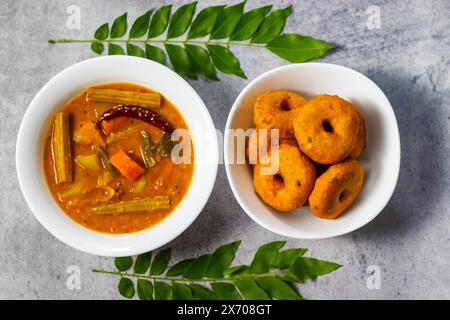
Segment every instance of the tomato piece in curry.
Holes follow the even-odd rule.
[[[72,219],[86,228],[100,232],[116,234],[137,232],[148,228],[160,222],[171,213],[186,195],[192,179],[194,168],[194,152],[190,141],[190,161],[178,164],[171,160],[170,152],[176,142],[171,141],[170,134],[159,128],[158,123],[154,124],[136,117],[122,116],[97,124],[99,117],[107,111],[129,104],[143,112],[155,112],[174,129],[188,129],[182,115],[170,101],[150,89],[130,83],[111,83],[88,88],[65,106],[55,115],[53,125],[48,134],[44,154],[44,170],[49,189],[59,207]]]

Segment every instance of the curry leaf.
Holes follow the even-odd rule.
[[[277,256],[280,249],[285,245],[286,241],[275,241],[261,246],[257,251],[248,271],[250,273],[263,273],[268,272],[273,262]]]
[[[113,23],[111,29],[110,37],[113,39],[122,37],[126,32],[127,30],[127,13],[124,13],[124,14],[116,18]]]
[[[286,282],[279,278],[275,276],[271,276],[269,277],[264,277],[255,279],[257,283],[272,299],[283,300],[300,300],[302,299],[301,295],[290,286]]]
[[[102,43],[98,42],[92,42],[91,46],[91,50],[96,53],[100,55],[100,53],[101,55],[104,49],[104,45]]]
[[[243,14],[243,10],[245,5],[245,1],[232,6],[230,6],[225,8],[219,17],[218,17],[212,32],[210,39],[223,39],[228,38],[232,34],[234,29],[238,23]]]
[[[202,300],[213,300],[217,299],[217,298],[214,293],[210,290],[200,285],[196,284],[191,284],[190,287],[192,291],[194,296]]]
[[[298,257],[302,256],[306,253],[307,249],[303,248],[294,248],[292,249],[287,249],[283,251],[279,252],[279,253],[274,260],[272,264],[273,269],[274,268],[278,268],[283,269],[288,268],[294,264]]]
[[[167,249],[160,251],[155,257],[152,263],[150,270],[150,274],[153,275],[159,275],[163,273],[167,268],[171,255],[171,250],[172,249],[168,248]]]
[[[137,46],[130,43],[127,43],[127,54],[131,56],[144,57],[145,57],[145,53],[144,50]]]
[[[175,38],[180,36],[185,33],[191,22],[196,6],[196,2],[193,2],[182,6],[175,11],[171,18],[167,34],[167,38]]]
[[[191,288],[187,285],[183,283],[178,283],[174,282],[173,284],[172,282],[173,296],[174,300],[192,300],[193,296]]]
[[[184,273],[184,272],[192,263],[195,259],[188,259],[181,261],[170,268],[167,272],[167,276],[178,276]]]
[[[154,285],[155,300],[172,300],[173,296],[173,291],[171,286],[164,282],[156,281],[155,280]]]
[[[152,300],[153,294],[153,287],[152,283],[147,280],[139,279],[137,281],[137,292],[139,299],[144,300]]]
[[[244,14],[239,21],[232,34],[230,39],[234,41],[239,41],[246,40],[252,37],[252,36],[257,30],[263,21],[267,13],[272,9],[272,5],[266,6],[254,9]]]
[[[317,278],[319,276],[327,274],[341,267],[342,266],[336,263],[320,260],[314,258],[306,257],[299,257],[295,262],[289,269],[289,274],[293,280],[296,280],[296,282],[304,282],[308,280]]]
[[[95,39],[100,40],[104,40],[108,38],[109,34],[109,24],[107,23],[105,23],[99,27],[95,32],[95,36],[94,34]]]
[[[130,257],[116,257],[114,262],[117,269],[117,270],[122,271],[126,271],[130,269],[132,267],[133,263],[133,259]]]
[[[224,272],[231,264],[235,257],[235,254],[238,249],[240,245],[241,241],[237,241],[224,245],[215,250],[211,257],[209,264],[205,273],[205,277],[218,277],[222,276]]]
[[[336,263],[302,256],[307,250],[303,248],[294,248],[278,251],[286,242],[280,241],[268,243],[259,247],[250,266],[244,265],[230,266],[241,242],[237,241],[219,247],[212,254],[204,254],[198,257],[180,261],[166,271],[170,257],[170,248],[158,252],[150,266],[150,273],[147,273],[152,253],[142,254],[137,257],[134,264],[134,273],[125,272],[133,266],[133,261],[131,257],[116,258],[115,263],[119,271],[112,271],[93,269],[94,272],[120,276],[118,288],[121,295],[127,298],[132,298],[135,293],[135,287],[133,281],[129,278],[136,278],[136,289],[138,297],[143,300],[150,299],[226,299],[230,300],[249,299],[293,299],[298,300],[303,298],[298,292],[295,284],[332,272],[341,266]],[[207,286],[201,285],[203,283],[209,284],[211,289]]]
[[[212,63],[209,55],[207,50],[199,46],[195,45],[186,44],[185,47],[189,56],[192,68],[196,73],[204,75],[207,78],[211,80],[220,80],[217,76],[215,67]]]
[[[183,276],[186,278],[191,279],[200,279],[204,277],[206,271],[209,264],[211,257],[210,253],[199,257],[193,261],[191,265],[183,272]]]
[[[134,266],[134,273],[137,274],[143,274],[147,272],[150,266],[151,262],[152,253],[150,252],[142,254],[141,254],[137,256]]]
[[[193,67],[188,53],[187,53],[186,49],[178,45],[166,44],[165,47],[174,70],[189,77],[189,78],[196,79],[198,78],[193,70]]]
[[[111,43],[109,43],[108,46],[108,54],[111,55],[125,55],[125,52],[121,46]]]
[[[235,281],[235,283],[242,295],[244,299],[249,300],[269,300],[270,298],[266,292],[260,287],[254,279],[244,279]]]
[[[264,47],[269,50],[281,58],[294,63],[300,63],[319,58],[326,54],[327,52],[335,47],[328,43],[309,37],[304,36],[297,34],[284,34],[276,37]]]
[[[156,37],[160,35],[166,30],[169,20],[172,5],[167,5],[158,9],[153,16],[150,23],[149,29],[148,38],[152,38]]]
[[[222,282],[212,282],[211,286],[217,298],[221,300],[241,300],[242,298],[241,296],[234,285],[230,283]]]
[[[121,295],[126,298],[130,299],[134,296],[135,292],[134,285],[133,281],[128,278],[122,277],[119,282],[118,285],[118,290]]]
[[[207,45],[207,48],[211,56],[213,62],[216,68],[222,72],[228,74],[233,74],[245,79],[247,78],[243,70],[241,69],[239,61],[229,49],[220,45]]]
[[[144,14],[136,19],[132,26],[130,31],[129,34],[129,38],[139,38],[145,35],[146,34],[149,27],[151,12],[150,10]]]
[[[145,46],[145,50],[146,58],[157,62],[161,64],[165,64],[166,57],[164,51],[158,47],[147,44]]]
[[[264,20],[264,21],[258,30],[253,36],[251,40],[252,43],[267,43],[274,39],[275,37],[279,35],[283,28],[289,15],[292,13],[292,6],[289,6],[283,9],[276,10],[269,14]]]
[[[208,7],[202,10],[196,17],[192,23],[187,37],[188,39],[199,38],[203,37],[211,33],[215,23],[218,16],[222,11],[225,6],[221,5],[217,6]]]

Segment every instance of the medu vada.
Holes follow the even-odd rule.
[[[257,98],[254,105],[254,122],[256,127],[270,129],[280,129],[280,139],[288,138],[293,136],[293,132],[292,119],[294,118],[295,114],[302,106],[306,104],[307,100],[301,96],[292,92],[286,91],[274,91],[261,94]]]
[[[314,186],[316,176],[315,172],[315,168],[311,161],[299,150],[299,148],[288,143],[282,143],[279,148],[271,150],[266,156],[264,160],[254,166],[254,171],[253,180],[256,193],[260,196],[263,201],[275,209],[282,212],[292,211],[301,206],[307,201],[308,197]],[[272,172],[268,172],[271,166],[270,159],[277,161],[277,168]]]
[[[365,122],[363,116],[358,111],[359,121],[359,127],[356,141],[355,145],[353,149],[349,154],[349,158],[355,159],[359,158],[367,146],[366,137],[366,133]]]
[[[359,127],[359,119],[358,112],[353,105],[337,96],[326,95],[324,94],[316,97],[308,102],[300,109],[293,121],[294,132],[299,145],[300,149],[315,162],[323,164],[334,164],[342,161],[346,159],[355,146]]]
[[[312,213],[319,218],[328,219],[334,219],[341,215],[353,202],[361,190],[364,178],[364,169],[358,161],[353,159],[349,159],[341,163],[330,166],[330,168],[316,180],[315,185],[309,197],[309,203]]]

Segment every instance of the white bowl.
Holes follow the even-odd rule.
[[[400,165],[400,141],[398,127],[393,109],[386,97],[377,85],[365,76],[351,69],[336,65],[320,63],[305,63],[285,66],[266,72],[248,84],[235,101],[228,117],[224,139],[224,153],[227,176],[233,192],[242,209],[256,222],[272,232],[289,237],[303,239],[318,239],[339,236],[353,231],[365,225],[377,216],[387,204],[396,186]],[[368,146],[360,160],[365,169],[365,183],[356,201],[342,216],[335,220],[323,220],[312,215],[307,206],[300,208],[291,214],[280,213],[264,204],[255,192],[253,186],[251,168],[245,164],[233,164],[233,138],[229,130],[241,128],[245,130],[253,127],[253,105],[256,98],[260,93],[281,89],[295,91],[308,99],[324,93],[340,96],[356,105],[366,120]]]
[[[105,56],[80,62],[62,71],[49,81],[37,94],[26,111],[19,130],[16,148],[16,165],[19,182],[25,199],[35,216],[46,229],[57,238],[70,246],[88,253],[104,256],[125,256],[138,254],[152,250],[164,245],[186,230],[200,213],[209,198],[216,178],[218,158],[218,143],[215,128],[209,113],[200,97],[187,82],[167,67],[146,59],[124,56]],[[179,109],[191,131],[194,148],[195,166],[191,185],[183,200],[171,214],[157,225],[136,233],[118,235],[99,233],[88,229],[74,222],[58,207],[48,189],[43,170],[43,154],[45,137],[49,129],[53,113],[59,109],[90,85],[110,82],[130,82],[145,86],[160,92],[172,102]],[[206,163],[197,159],[209,159]],[[209,140],[205,141],[205,136],[209,136]]]

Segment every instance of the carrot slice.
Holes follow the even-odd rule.
[[[130,123],[130,119],[126,117],[119,117],[114,119],[106,121],[103,121],[102,124],[103,129],[106,135],[108,135],[112,132],[117,130],[124,126],[129,124]]]
[[[110,163],[124,176],[133,181],[143,174],[145,171],[141,166],[130,158],[123,150],[120,150],[114,154],[110,159]]]

